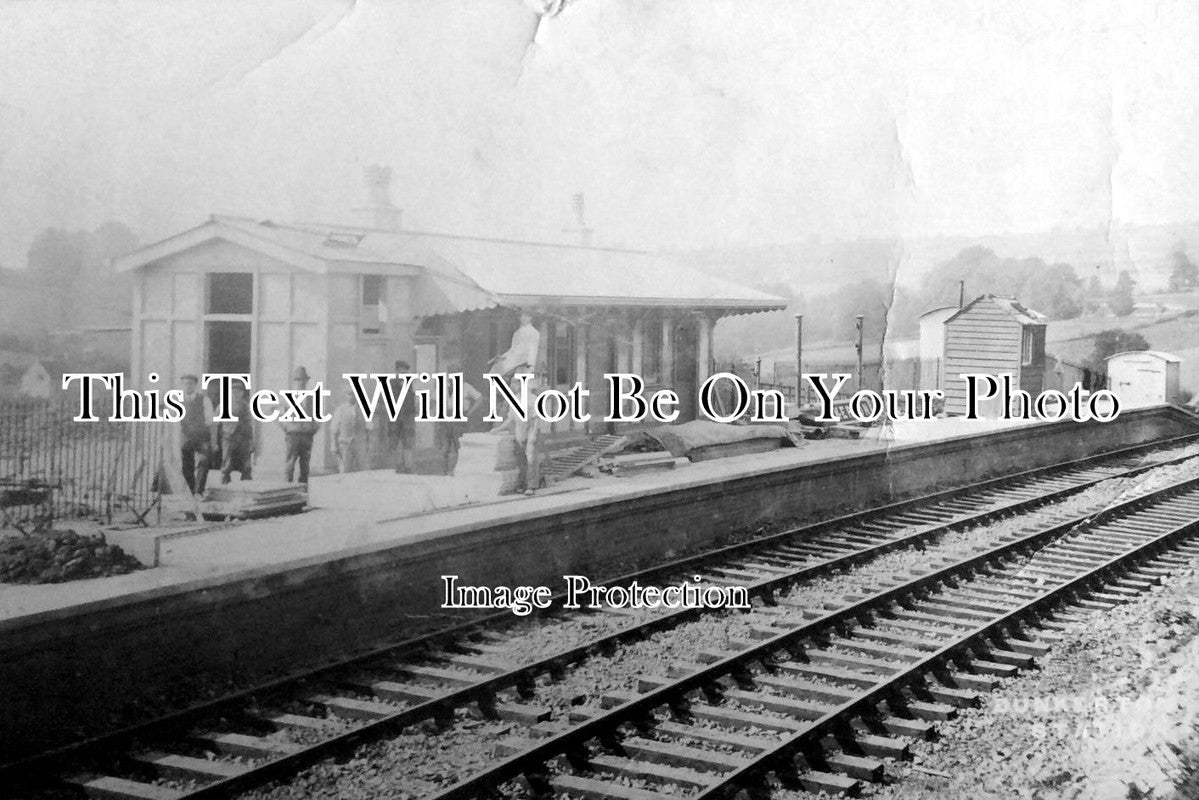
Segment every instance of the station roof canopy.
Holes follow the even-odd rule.
[[[317,272],[345,271],[423,275],[417,299],[427,314],[440,314],[495,306],[590,306],[599,305],[710,308],[732,314],[784,309],[786,300],[692,268],[676,260],[643,251],[409,231],[389,231],[314,223],[281,223],[215,215],[203,225],[148,246],[114,261],[116,271],[135,270],[213,239],[225,239]]]

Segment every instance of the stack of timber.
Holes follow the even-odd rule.
[[[675,468],[679,461],[690,463],[687,459],[677,459],[667,451],[652,453],[616,454],[601,469],[608,472],[614,476],[623,477],[649,472],[671,470]]]
[[[625,436],[609,435],[600,435],[592,438],[582,445],[571,448],[561,455],[555,454],[547,459],[542,472],[547,487],[573,475],[581,470],[598,462],[604,455],[617,451],[624,445],[626,440]]]
[[[229,518],[252,519],[300,512],[308,503],[307,493],[300,484],[288,483],[261,483],[247,481],[210,487],[200,505],[203,516],[207,519],[225,519]]]

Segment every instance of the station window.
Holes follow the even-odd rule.
[[[386,282],[384,276],[378,275],[361,275],[361,323],[360,330],[363,335],[381,335],[383,331],[383,324],[386,320],[385,291]]]
[[[1027,366],[1032,364],[1034,359],[1034,339],[1032,331],[1028,328],[1024,328],[1022,336],[1022,365]]]
[[[254,301],[254,274],[236,272],[232,273],[207,273],[207,291],[206,314],[252,314]]]
[[[377,307],[382,303],[383,297],[384,277],[379,275],[362,275],[362,305],[365,307]]]
[[[575,380],[575,348],[574,327],[564,322],[550,322],[551,339],[550,346],[546,350],[548,363],[547,370],[551,384],[555,386],[571,385]]]

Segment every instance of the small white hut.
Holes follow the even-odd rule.
[[[1107,371],[1109,387],[1116,395],[1124,407],[1144,406],[1169,403],[1178,395],[1180,387],[1180,368],[1182,359],[1174,355],[1158,351],[1131,351],[1114,354],[1107,359]]]

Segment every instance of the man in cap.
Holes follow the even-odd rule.
[[[292,482],[297,464],[299,468],[299,482],[307,486],[309,475],[309,468],[314,437],[319,427],[319,423],[315,421],[312,397],[305,397],[301,405],[309,419],[301,420],[286,420],[281,423],[285,432],[286,456],[285,478],[287,482]],[[292,377],[293,388],[300,390],[306,389],[309,381],[309,376],[304,366],[297,366],[294,371]]]
[[[218,446],[218,432],[214,420],[213,404],[207,394],[199,390],[199,378],[193,374],[185,374],[181,379],[183,392],[184,414],[181,420],[180,454],[183,477],[193,495],[201,496],[205,494],[210,461]]]

